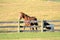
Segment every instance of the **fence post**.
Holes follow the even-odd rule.
[[[41,20],[41,32],[43,32],[43,20]]]
[[[18,34],[20,31],[20,18],[18,18]]]

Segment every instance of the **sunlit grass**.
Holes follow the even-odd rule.
[[[34,16],[39,20],[43,19],[50,20],[59,20],[60,18],[60,3],[58,2],[51,1],[45,0],[36,0],[38,1],[34,0],[26,0],[28,1],[22,0],[0,0],[0,21],[9,21],[13,20],[14,21],[18,20],[19,12],[23,11],[25,13],[30,16]]]
[[[38,32],[24,32],[20,33],[0,33],[0,39],[2,40],[6,39],[4,40],[9,40],[7,39],[12,40],[19,40],[19,39],[23,40],[27,39],[25,40],[37,40],[35,39],[44,40],[60,40],[60,32],[42,32],[44,33]]]
[[[23,38],[49,38],[56,37],[60,37],[60,32],[46,32],[40,33],[42,32],[23,32],[21,33],[4,33],[0,34],[0,39],[4,38],[5,39],[13,39],[16,38],[14,39]],[[46,36],[46,34],[47,34],[47,35]],[[22,35],[23,35],[23,36],[22,37]]]
[[[48,0],[0,0],[0,21],[17,21],[20,14],[18,13],[22,11],[28,15],[30,16],[35,16],[38,20],[46,19],[46,20],[59,20],[60,19],[60,1],[59,0],[56,0],[55,1],[53,0],[52,1],[50,0],[49,2]],[[36,32],[31,32],[31,33],[27,32],[25,33],[23,32],[23,33],[12,33],[10,34],[10,33],[7,34],[7,33],[2,33],[0,34],[0,40],[25,40],[24,38],[26,38],[26,40],[60,40],[60,32],[57,32],[55,33],[56,32],[52,33],[53,32],[45,33],[45,32],[43,33],[38,32],[36,33]],[[13,30],[13,29],[7,29],[7,28],[5,30]],[[4,24],[4,25],[9,25],[9,24]],[[4,30],[4,29],[0,29],[0,30]],[[58,3],[57,1],[59,1]],[[22,35],[24,35],[22,36]],[[35,39],[35,38],[37,38]],[[13,25],[13,24],[12,24]],[[15,29],[14,29],[15,30]]]

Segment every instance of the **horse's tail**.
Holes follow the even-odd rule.
[[[38,26],[38,20],[37,19],[37,18],[34,19],[36,22],[37,20],[37,22],[34,23],[35,26],[36,24],[37,27],[35,27],[37,31],[37,28]]]
[[[37,21],[37,18],[33,19]]]
[[[37,22],[33,23],[37,26],[38,26],[38,23],[37,19],[36,17],[34,20],[37,21]]]

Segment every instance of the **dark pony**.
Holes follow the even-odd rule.
[[[38,22],[34,22],[35,21],[37,21],[37,18],[28,16],[28,15],[22,12],[20,12],[20,20],[23,18],[25,22],[25,27],[26,25],[28,27],[29,25],[31,31],[31,27],[33,31],[34,30],[34,26],[33,28],[34,24],[36,26],[38,26]],[[35,27],[36,29],[37,31],[37,27]],[[25,28],[24,26],[24,31],[25,29]],[[31,22],[32,20],[33,22]]]

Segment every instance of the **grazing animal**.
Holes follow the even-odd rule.
[[[30,22],[33,21],[37,21],[37,18],[28,16],[28,15],[22,12],[20,12],[20,20],[23,18],[25,22],[26,20],[25,25],[26,26],[28,27],[29,25],[30,29],[30,30],[34,30],[34,27],[32,26],[36,25],[37,26],[38,24],[38,22]],[[35,26],[36,30],[37,30],[37,27],[36,28]],[[25,26],[24,28],[25,31]]]
[[[44,24],[43,28],[50,29],[51,29],[51,27],[47,27],[47,25],[51,25],[45,20],[44,21],[43,20]]]

